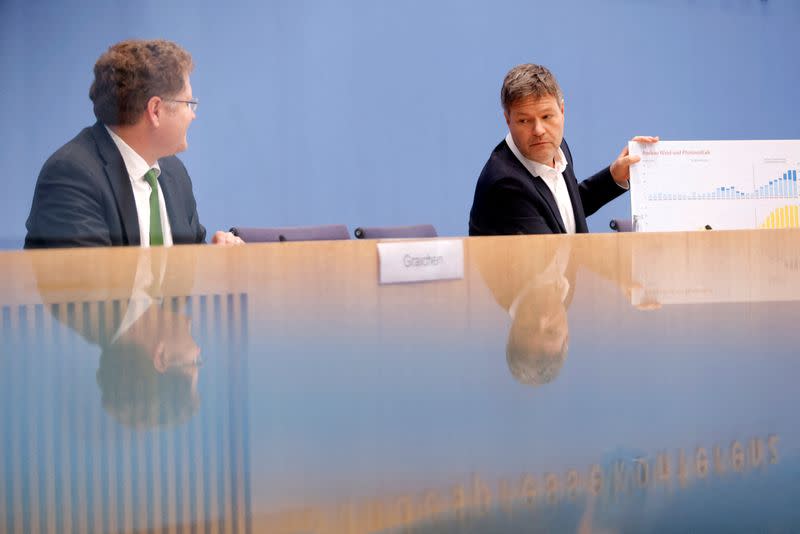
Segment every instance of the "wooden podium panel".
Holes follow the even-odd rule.
[[[464,279],[381,286],[375,240],[258,244],[237,247],[185,246],[162,249],[109,248],[0,253],[0,474],[0,532],[204,532],[353,533],[390,531],[473,532],[793,531],[800,522],[800,432],[796,423],[800,369],[800,230],[464,238]]]

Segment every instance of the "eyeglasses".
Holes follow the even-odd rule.
[[[196,97],[193,99],[189,100],[167,99],[163,99],[166,101],[180,103],[185,103],[192,112],[196,111],[199,101]]]

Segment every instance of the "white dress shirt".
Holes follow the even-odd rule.
[[[125,141],[106,126],[108,132],[121,154],[129,176],[135,199],[139,225],[141,247],[150,247],[150,196],[152,189],[149,183],[145,180],[144,176],[151,168],[144,159],[129,146]],[[173,245],[170,225],[162,190],[159,183],[158,190],[164,247]],[[160,174],[160,168],[157,161],[152,168],[156,170],[157,178]]]
[[[117,330],[111,340],[112,343],[116,342],[150,307],[159,303],[148,290],[160,286],[163,281],[166,269],[166,253],[160,253],[159,249],[155,247],[153,251],[140,251],[137,261],[137,268],[126,311]]]
[[[519,306],[525,299],[529,293],[551,284],[555,285],[558,294],[562,303],[566,304],[571,285],[566,275],[566,271],[571,257],[571,247],[568,243],[558,247],[551,260],[545,268],[535,276],[522,288],[509,306],[508,313],[512,320],[515,318]]]
[[[549,188],[556,202],[562,220],[567,233],[572,234],[576,233],[574,213],[571,200],[563,174],[567,166],[567,161],[563,152],[560,147],[555,157],[555,168],[527,159],[517,148],[510,133],[505,138],[507,144],[517,158],[533,176],[539,176]]]

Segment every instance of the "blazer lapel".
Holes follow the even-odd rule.
[[[185,217],[178,216],[179,206],[175,204],[176,194],[174,190],[175,183],[171,176],[164,170],[164,166],[162,164],[158,181],[164,197],[166,211],[169,220],[171,232],[173,239],[173,243],[178,244],[181,238],[179,237],[186,233],[186,229],[181,226],[181,222],[185,221]]]
[[[541,177],[537,176],[533,176],[533,183],[537,191],[544,199],[551,212],[551,214],[558,224],[561,233],[566,233],[566,229],[555,200],[550,189]],[[531,173],[526,170],[530,176]]]
[[[140,231],[135,200],[128,173],[120,153],[103,124],[97,121],[92,129],[97,145],[99,153],[105,163],[105,171],[117,202],[117,207],[120,214],[125,241],[131,245],[140,246]]]
[[[547,185],[541,177],[533,175],[516,156],[506,142],[503,140],[504,150],[507,152],[505,157],[515,166],[522,175],[529,177],[535,189],[544,200],[550,211],[553,218],[557,223],[561,233],[567,233],[555,200],[552,193]]]
[[[573,210],[573,213],[575,221],[575,227],[576,233],[584,233],[588,232],[588,228],[579,193],[577,184],[577,180],[571,165],[568,165],[563,174],[564,178],[569,194]]]

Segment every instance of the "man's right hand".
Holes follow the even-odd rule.
[[[211,242],[212,244],[225,246],[240,245],[246,243],[239,237],[230,232],[218,231],[212,236]]]

